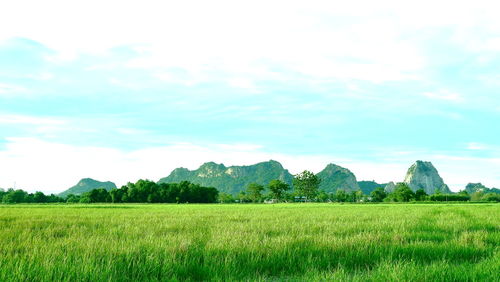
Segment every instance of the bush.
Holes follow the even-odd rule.
[[[470,200],[470,196],[462,194],[432,194],[434,195],[430,195],[429,199],[432,201],[468,201]]]

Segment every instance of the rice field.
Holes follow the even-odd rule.
[[[61,205],[0,205],[0,281],[103,281],[242,280],[307,281],[324,280],[347,281],[500,281],[500,204],[312,204],[157,205],[153,204]]]

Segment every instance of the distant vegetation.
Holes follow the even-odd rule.
[[[78,203],[215,203],[218,198],[218,190],[212,187],[205,187],[185,181],[180,183],[164,183],[158,184],[154,182],[146,180],[140,180],[136,183],[130,183],[120,189],[114,188],[109,191],[103,188],[94,189],[81,195],[70,194],[63,198],[52,194],[48,196],[41,192],[37,192],[33,194],[28,193],[22,190],[18,190],[10,189],[6,191],[0,190],[0,202],[5,203],[55,203],[59,202]]]
[[[11,189],[6,190],[0,189],[0,202],[3,203],[51,203],[66,202],[66,199],[55,195],[54,194],[46,195],[42,192],[29,193],[23,190],[19,189]]]
[[[152,181],[146,180],[140,180],[135,183],[129,183],[119,189],[115,188],[110,190],[109,192],[105,189],[94,189],[79,196],[73,195],[68,195],[67,202],[94,203],[215,203],[218,198],[218,189],[211,187],[205,187],[185,181],[178,183],[162,183],[158,184]]]
[[[381,184],[374,181],[357,181],[356,176],[346,168],[330,163],[321,171],[316,174],[308,171],[309,176],[315,183],[311,191],[303,181],[298,181],[302,174],[294,175],[290,174],[279,162],[271,160],[252,165],[240,166],[227,166],[211,162],[205,163],[195,170],[180,168],[174,169],[168,177],[160,179],[154,189],[175,191],[177,185],[185,181],[204,187],[215,187],[219,192],[217,201],[222,203],[243,202],[380,202],[431,201],[496,201],[500,193],[500,189],[486,187],[480,183],[471,183],[466,186],[465,191],[458,195],[450,191],[431,162],[416,161],[408,170],[403,183],[407,186],[396,192],[396,184],[392,182]],[[127,187],[118,189],[114,183],[85,178],[80,181],[74,186],[59,194],[66,202],[103,202],[120,201],[112,197],[110,190],[119,190],[118,194],[128,191]],[[193,202],[192,198],[185,200],[185,193],[174,197],[157,196],[160,194],[155,192],[138,202]],[[212,199],[204,199],[205,196],[200,196],[194,201],[212,202]],[[122,202],[131,201],[126,194]],[[95,189],[103,189],[107,191],[96,192]],[[62,201],[53,197],[52,201]],[[171,184],[171,186],[160,186],[164,184]],[[171,192],[161,192],[166,195]]]
[[[464,190],[454,194],[436,193],[429,196],[422,188],[414,192],[406,183],[397,183],[393,192],[387,192],[381,187],[374,189],[370,194],[366,194],[361,191],[349,191],[338,189],[334,192],[327,192],[319,188],[321,184],[320,178],[308,171],[304,172],[295,176],[293,181],[295,189],[292,189],[290,185],[278,179],[273,179],[266,186],[255,183],[249,183],[245,189],[235,196],[229,193],[219,192],[215,187],[206,187],[186,181],[178,183],[157,183],[147,180],[140,180],[135,183],[130,183],[120,188],[114,188],[109,191],[103,188],[93,189],[80,195],[69,194],[65,197],[53,195],[46,195],[42,192],[28,193],[22,190],[10,189],[6,191],[0,189],[0,203],[56,203],[60,202],[77,203],[217,203],[236,203],[289,202],[349,202],[356,203],[379,202],[413,202],[417,201],[448,202],[456,201],[495,202],[500,202],[500,194],[492,189],[480,190],[470,193]]]
[[[380,188],[384,189],[384,187],[389,183],[380,184],[374,181],[358,181],[358,184],[363,193],[367,195],[370,195],[371,192],[378,188]]]

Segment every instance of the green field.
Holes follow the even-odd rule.
[[[416,281],[498,281],[500,270],[500,204],[371,204],[296,204],[254,205],[246,204],[220,205],[152,205],[112,204],[106,205],[0,205],[0,281],[19,280],[24,281],[83,280],[87,281],[160,280],[334,280],[384,281],[391,280]]]

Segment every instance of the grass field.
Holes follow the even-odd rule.
[[[417,281],[499,281],[500,265],[500,204],[415,204],[343,205],[337,204],[215,205],[0,205],[0,281],[19,280],[24,281],[83,280],[87,281],[162,280],[335,280],[383,281],[392,280]]]

